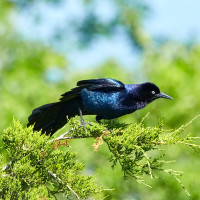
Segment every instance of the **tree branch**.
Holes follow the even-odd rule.
[[[74,128],[73,128],[69,130],[63,134],[56,138],[52,140],[50,140],[50,142],[55,141],[67,139],[72,139],[72,137],[64,137],[74,130]]]
[[[75,137],[73,136],[69,137],[71,136],[67,137],[65,136],[67,135],[71,132],[75,130],[76,129],[72,128],[66,132],[58,137],[54,139],[49,141],[49,142],[62,140],[71,139],[75,139],[88,138],[92,136],[87,136]],[[90,123],[84,123],[86,124],[82,125],[83,124],[79,125],[79,129],[81,127],[85,127],[83,126],[87,124],[89,125],[93,125]]]
[[[69,190],[76,196],[78,200],[80,200],[80,198],[76,192],[67,184],[66,184],[54,173],[48,170],[47,170],[49,174],[59,181],[61,184],[66,185]]]

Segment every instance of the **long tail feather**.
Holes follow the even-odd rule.
[[[75,99],[64,102],[58,102],[44,105],[33,110],[31,115],[28,117],[29,122],[26,126],[34,125],[34,130],[40,131],[40,130],[48,135],[52,135],[54,133],[59,129],[64,126],[67,122],[67,117],[70,118],[80,114],[78,108],[80,103],[75,100]]]

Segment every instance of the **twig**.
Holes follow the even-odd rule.
[[[2,177],[6,177],[10,175],[7,174],[6,175],[2,175]]]
[[[140,123],[142,124],[145,119],[147,118],[150,113],[149,111],[142,119]]]
[[[179,179],[175,176],[180,176],[180,175],[184,173],[180,171],[163,170],[164,172],[169,173],[172,177],[176,178],[175,179],[181,186],[188,196],[191,198],[191,196],[189,192],[187,191],[185,187],[180,180],[181,179]]]
[[[179,179],[174,175],[172,173],[172,175],[177,181],[181,186],[188,196],[191,198],[191,197],[190,193],[186,190],[185,186],[181,183],[180,179]]]
[[[115,188],[113,189],[103,189],[103,191],[111,191],[115,190]],[[108,199],[106,198],[110,196],[109,195],[106,196],[99,200],[103,200]]]
[[[140,184],[142,184],[150,188],[152,188],[152,186],[145,183],[144,180],[140,180],[136,178],[136,181]]]
[[[10,169],[10,167],[12,163],[12,161],[10,161],[7,165],[3,167],[2,171],[6,171],[9,167]]]
[[[152,172],[150,164],[150,163],[147,159],[148,169],[149,167],[149,172],[151,179],[153,179]]]
[[[149,170],[149,173],[152,180],[153,178],[151,166],[149,160],[150,160],[148,156],[146,154],[143,148],[139,146],[136,145],[135,147],[140,149],[141,150],[143,154],[146,159]]]
[[[191,140],[196,139],[200,139],[200,137],[188,137],[188,139],[193,139]]]
[[[181,142],[177,142],[179,143],[190,146],[191,147],[195,147],[200,149],[200,145],[189,143],[183,142],[179,141]]]
[[[55,141],[65,140],[70,139],[68,140],[73,139],[80,139],[94,137],[92,136],[81,136],[73,137],[75,136],[64,137],[60,137],[59,135],[59,137],[53,140],[50,141],[54,141],[57,142]]]
[[[49,141],[49,142],[61,140],[66,139],[71,139],[71,137],[64,137],[67,135],[71,132],[74,131],[74,128],[73,128],[69,130],[63,134],[58,137],[54,139]]]
[[[147,164],[149,169],[149,173],[152,180],[153,178],[151,166],[149,160],[150,160],[148,156],[146,155],[145,151],[141,148],[142,151],[144,156],[145,156],[146,160],[147,160]]]
[[[61,183],[64,185],[66,185],[69,190],[76,196],[78,200],[80,200],[80,198],[76,192],[67,184],[66,184],[54,173],[48,170],[47,170],[49,174],[50,174]]]
[[[114,188],[112,189],[103,189],[103,191],[114,191],[116,189]]]
[[[200,117],[200,115],[198,115],[195,117],[185,125],[185,127],[189,126],[191,123],[199,117]]]
[[[195,120],[199,117],[200,117],[200,115],[198,115],[195,117],[190,121],[184,125],[181,126],[177,129],[172,132],[171,131],[171,135],[175,135],[179,134],[186,128]]]
[[[75,130],[76,129],[72,128],[66,132],[58,137],[54,139],[49,141],[49,142],[62,140],[69,139],[78,139],[83,138],[87,138],[90,136],[84,136],[86,137],[82,136],[84,137],[72,137],[74,136],[68,137],[64,137],[67,135],[71,132]],[[83,125],[79,125],[79,129],[81,127],[83,127]],[[84,123],[86,124],[93,125],[90,123]]]

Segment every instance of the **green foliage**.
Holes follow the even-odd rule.
[[[80,163],[75,160],[76,155],[68,150],[66,146],[65,151],[53,148],[53,142],[49,142],[49,137],[38,132],[33,132],[32,127],[27,128],[23,128],[19,122],[13,121],[12,125],[4,131],[3,138],[4,147],[7,151],[8,158],[11,162],[10,167],[6,170],[0,172],[0,197],[3,199],[49,199],[53,198],[57,194],[61,193],[68,198],[71,195],[75,195],[79,198],[86,198],[92,194],[100,191],[93,182],[92,178],[82,175],[80,173],[84,168],[84,164]]]
[[[4,147],[7,151],[7,155],[10,162],[0,173],[0,197],[3,199],[34,199],[37,193],[37,199],[49,199],[54,198],[60,193],[67,197],[73,194],[79,199],[88,197],[103,190],[95,185],[91,177],[84,176],[80,173],[84,168],[84,164],[80,163],[75,160],[76,156],[68,147],[68,141],[65,148],[62,150],[59,148],[61,140],[65,139],[96,138],[95,143],[93,146],[96,152],[104,141],[107,145],[111,154],[109,159],[114,169],[118,163],[121,167],[125,178],[134,177],[140,183],[147,185],[144,180],[145,174],[152,178],[157,177],[156,172],[158,171],[171,174],[181,185],[185,191],[189,194],[177,177],[178,175],[182,175],[182,172],[170,169],[166,169],[166,164],[171,161],[163,160],[164,153],[158,148],[163,145],[184,144],[196,149],[200,149],[200,145],[195,144],[197,138],[186,136],[180,136],[183,131],[194,119],[190,122],[173,131],[165,131],[161,122],[157,126],[151,127],[145,127],[143,122],[130,124],[119,123],[115,120],[107,121],[103,124],[93,123],[86,124],[86,131],[79,124],[80,122],[72,118],[69,122],[72,129],[57,138],[51,139],[47,136],[43,135],[39,132],[33,132],[32,127],[27,128],[23,128],[21,124],[14,120],[11,126],[4,131],[3,138]]]
[[[159,171],[166,172],[174,176],[178,180],[176,176],[178,175],[182,175],[182,172],[178,172],[170,169],[166,169],[166,164],[172,161],[163,160],[164,152],[159,147],[164,145],[181,144],[187,145],[195,149],[195,150],[200,148],[200,145],[195,144],[195,142],[198,138],[186,136],[183,137],[181,134],[183,131],[193,120],[187,124],[182,126],[176,130],[172,131],[167,131],[163,129],[163,125],[164,124],[160,123],[156,126],[152,127],[144,127],[143,123],[128,124],[124,129],[124,123],[122,128],[115,128],[107,135],[103,137],[108,146],[111,152],[111,156],[110,160],[112,163],[112,167],[115,167],[117,163],[119,163],[124,173],[125,178],[129,177],[133,177],[140,183],[144,183],[144,175],[150,175],[151,178],[156,177],[156,172]],[[161,151],[162,154],[158,153]]]
[[[150,105],[145,109],[135,113],[134,116],[139,117],[149,111],[151,112],[151,116],[147,123],[148,125],[153,124],[158,118],[163,117],[166,125],[170,128],[175,128],[183,123],[185,123],[195,116],[200,114],[200,95],[199,68],[200,46],[195,43],[187,45],[173,42],[161,44],[158,48],[151,48],[144,53],[142,60],[142,69],[145,74],[147,80],[156,83],[163,92],[168,94],[174,98],[174,101],[168,102],[164,102],[164,100],[158,100],[157,102]],[[180,148],[176,147],[166,149],[169,159],[178,159],[177,167],[184,171],[185,175],[182,179],[189,190],[193,199],[200,199],[200,193],[197,186],[200,185],[200,180],[195,178],[200,176],[199,165],[199,154],[194,153],[193,151],[189,151],[182,146]],[[161,195],[163,200],[167,200],[172,198],[171,194],[174,194],[173,199],[183,200],[183,196],[181,192],[177,192],[178,189],[173,182],[168,181],[163,189],[163,181],[159,181],[160,184],[154,184],[159,189],[154,193],[160,193],[156,199],[159,199]],[[188,129],[192,136],[199,137],[199,133],[200,125],[199,121],[195,121]],[[191,162],[193,167],[191,169]]]
[[[126,179],[127,178],[134,177],[138,182],[147,185],[144,180],[145,174],[153,178],[157,178],[157,172],[163,172],[173,176],[183,188],[188,195],[189,194],[181,182],[177,177],[183,174],[183,172],[170,169],[166,169],[167,164],[172,162],[172,161],[164,159],[165,153],[159,146],[175,145],[182,144],[190,147],[197,151],[200,149],[200,145],[196,144],[199,138],[197,137],[190,137],[189,135],[185,136],[181,134],[189,124],[190,125],[198,116],[192,120],[188,123],[175,130],[167,130],[163,129],[163,123],[161,122],[154,126],[145,127],[143,121],[139,123],[127,124],[123,123],[119,123],[115,120],[107,121],[103,124],[91,123],[86,125],[87,131],[83,131],[83,128],[79,126],[79,122],[75,119],[71,119],[69,123],[72,128],[72,132],[67,132],[67,135],[71,135],[68,138],[74,139],[79,138],[97,137],[95,144],[93,146],[97,151],[104,141],[108,146],[111,155],[109,159],[113,168],[118,164],[120,165]]]

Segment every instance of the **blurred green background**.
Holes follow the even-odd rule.
[[[194,1],[190,1],[190,6],[179,1],[160,2],[155,0],[150,5],[143,1],[112,0],[108,1],[92,0],[67,1],[61,0],[14,0],[6,1],[2,0],[0,4],[0,117],[0,127],[1,133],[11,122],[13,118],[18,119],[26,125],[27,118],[33,109],[44,104],[57,101],[61,95],[74,86],[78,80],[84,79],[108,77],[117,79],[125,83],[138,83],[146,81],[151,81],[158,85],[163,92],[173,97],[174,101],[159,100],[151,104],[146,108],[133,114],[122,117],[118,120],[124,122],[139,122],[149,112],[151,113],[145,121],[145,125],[155,125],[160,119],[164,120],[165,127],[169,129],[176,128],[200,114],[200,83],[199,79],[200,73],[200,46],[198,40],[198,23],[194,23],[200,16],[195,15],[200,5]],[[71,142],[72,151],[78,152],[78,158],[86,163],[86,174],[95,175],[96,181],[105,188],[115,188],[115,190],[105,192],[106,199],[143,200],[153,199],[158,200],[165,200],[172,199],[181,200],[189,198],[173,177],[161,175],[162,178],[150,180],[147,176],[146,180],[153,188],[149,188],[138,184],[134,179],[124,180],[120,168],[112,170],[108,161],[109,152],[105,144],[101,146],[99,151],[94,153],[92,146],[94,139],[85,139]],[[181,170],[185,173],[181,180],[191,195],[193,200],[200,199],[200,170],[199,153],[180,145],[180,146],[163,147],[167,150],[165,159],[177,160],[168,166],[177,170]],[[184,133],[194,136],[199,136],[200,125],[198,118]],[[162,20],[152,20],[155,12]],[[89,120],[94,120],[94,117],[85,117]],[[184,26],[189,28],[184,32]],[[6,152],[1,147],[0,152]],[[166,15],[159,15],[159,13],[166,13]],[[177,11],[173,11],[174,5]],[[185,24],[180,27],[180,23]],[[194,10],[189,7],[193,6]]]

